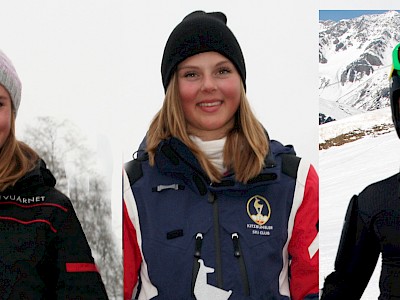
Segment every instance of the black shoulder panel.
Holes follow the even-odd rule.
[[[135,159],[125,163],[124,167],[129,179],[131,185],[133,184],[139,179],[143,176],[141,161],[137,159]]]
[[[281,155],[282,159],[282,172],[291,177],[296,179],[297,177],[297,172],[301,158],[293,154],[283,154]]]

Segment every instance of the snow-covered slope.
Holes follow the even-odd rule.
[[[320,21],[319,44],[320,112],[335,119],[339,119],[356,113],[368,111],[385,107],[389,105],[389,98],[388,75],[391,69],[391,51],[400,41],[400,14],[394,10],[383,14],[361,16],[353,19],[343,20],[338,22],[328,21]]]
[[[349,134],[353,134],[359,132],[364,132],[368,135],[379,135],[389,131],[389,130],[393,130],[394,126],[391,117],[391,111],[389,106],[385,108],[381,109],[356,115],[332,122],[324,124],[319,126],[319,143],[321,144],[341,135]]]
[[[324,279],[333,270],[334,262],[347,206],[352,195],[360,193],[367,185],[388,177],[398,172],[400,168],[400,142],[392,126],[388,126],[385,131],[373,129],[387,126],[381,125],[391,123],[390,110],[386,108],[364,114],[347,118],[339,121],[326,124],[320,126],[320,143],[325,142],[339,135],[353,131],[370,132],[358,140],[346,143],[340,146],[332,146],[328,149],[320,150],[319,161],[320,191],[320,286],[322,287]],[[379,262],[372,279],[363,295],[362,299],[377,299],[379,294],[378,283],[381,263]]]

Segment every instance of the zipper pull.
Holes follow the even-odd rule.
[[[239,257],[241,256],[240,251],[239,242],[239,238],[238,233],[232,233],[231,237],[233,242],[234,254],[235,257]]]
[[[210,192],[208,194],[208,202],[210,203],[214,203],[216,199],[216,195],[214,193]]]
[[[195,239],[195,251],[194,256],[197,258],[201,258],[201,250],[203,238],[203,234],[201,233],[197,233]]]

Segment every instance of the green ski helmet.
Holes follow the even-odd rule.
[[[390,81],[390,101],[392,113],[392,117],[396,131],[400,139],[400,81],[400,43],[394,49],[392,55],[393,63],[391,72],[389,77]]]

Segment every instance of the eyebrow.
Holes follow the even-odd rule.
[[[215,65],[217,66],[227,63],[234,64],[229,60],[225,60],[221,61]]]
[[[184,65],[182,66],[177,68],[178,71],[184,69],[197,69],[200,67],[193,65]],[[222,61],[221,61],[216,64],[215,67],[217,67],[224,64],[229,63],[229,64],[233,64],[232,62],[227,59]]]
[[[0,95],[0,101],[4,107],[4,105],[9,105],[6,103],[11,103],[12,101],[12,99],[6,96]],[[9,102],[8,100],[9,98]]]

